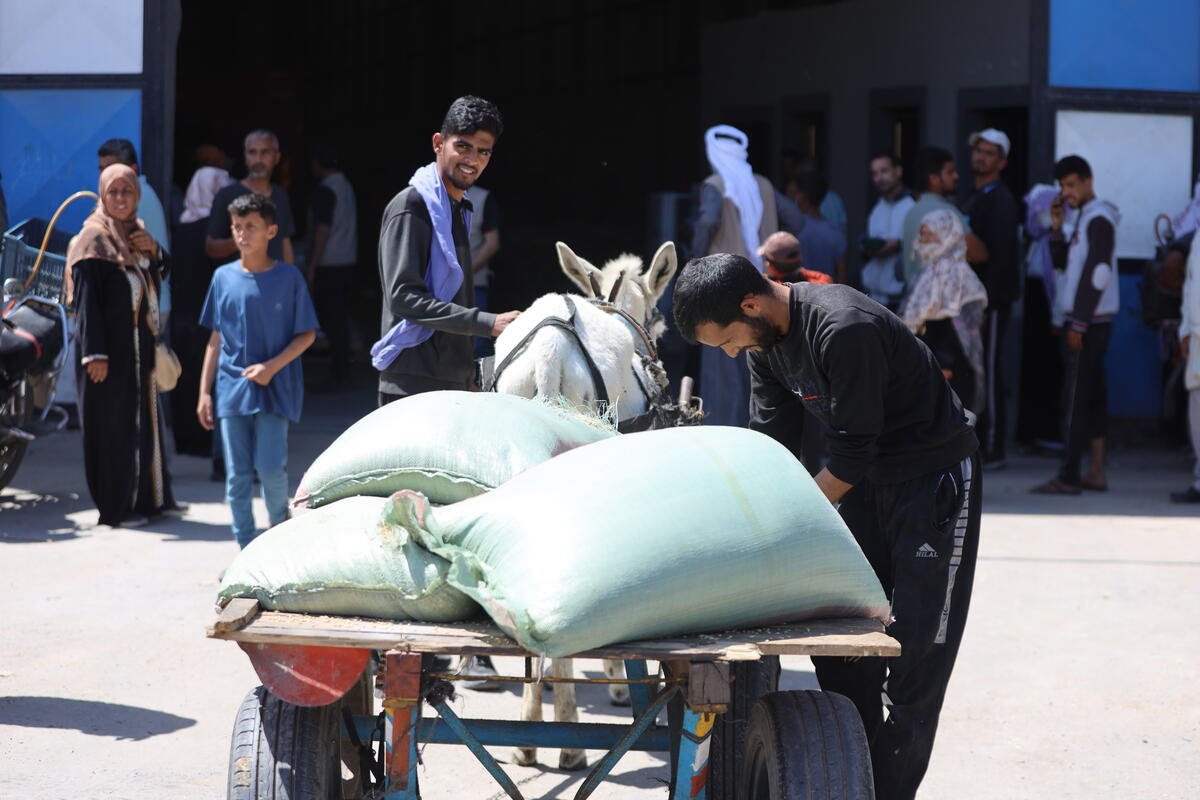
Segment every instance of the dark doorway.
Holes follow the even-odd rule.
[[[1009,137],[1011,145],[1006,168],[1002,174],[1003,180],[1015,197],[1022,198],[1032,183],[1050,180],[1050,176],[1030,176],[1028,87],[1000,87],[981,89],[962,89],[959,94],[958,139],[951,151],[956,153],[961,176],[960,188],[964,194],[969,194],[973,186],[971,178],[969,136],[973,132],[989,128],[1001,130]]]
[[[786,98],[781,101],[781,156],[791,156],[800,162],[807,161],[816,162],[827,180],[830,157],[827,121],[829,102],[828,94]],[[781,179],[788,177],[781,175]]]
[[[615,4],[470,4],[445,8],[410,1],[378,0],[338,3],[328,0],[185,2],[177,52],[175,176],[182,189],[195,169],[195,147],[207,143],[217,144],[239,162],[242,136],[254,127],[270,127],[280,136],[285,160],[275,177],[289,191],[299,226],[305,225],[312,185],[309,147],[318,140],[333,140],[358,198],[359,282],[365,292],[378,292],[376,247],[382,210],[418,167],[432,159],[431,138],[452,99],[475,93],[498,104],[507,126],[481,184],[492,191],[501,212],[501,249],[494,263],[493,298],[497,307],[524,308],[540,294],[568,287],[559,270],[553,243],[561,239],[597,265],[624,251],[640,252],[645,240],[647,197],[653,192],[689,190],[702,156],[697,41],[703,16],[679,4],[650,1]],[[363,296],[353,309],[365,334],[378,336],[379,300]]]
[[[917,150],[923,144],[925,104],[925,88],[876,89],[871,92],[870,131],[871,153],[888,152],[899,158],[907,176],[912,176],[912,163]],[[865,154],[864,164],[871,154]]]
[[[753,171],[773,181],[777,180],[778,166],[778,154],[775,149],[774,136],[774,109],[763,106],[733,109],[724,113],[719,123],[730,125],[744,132],[748,138],[748,159]]]

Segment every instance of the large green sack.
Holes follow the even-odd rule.
[[[486,492],[524,471],[572,448],[615,436],[615,430],[601,422],[543,402],[502,394],[458,391],[437,391],[410,396],[375,410],[351,426],[316,459],[302,477],[293,505],[297,507],[317,507],[345,497],[363,495],[386,497],[402,488],[420,491],[436,504],[449,504]]]
[[[219,592],[219,602],[235,597],[254,597],[268,610],[443,622],[465,620],[480,614],[476,603],[444,581],[449,562],[419,547],[407,546],[408,532],[387,517],[388,501],[384,498],[357,497],[345,499],[294,518],[263,533],[242,550],[225,572]]]
[[[448,582],[479,602],[500,627],[530,650],[558,658],[620,641],[727,629],[819,617],[863,616],[886,620],[889,604],[872,570],[848,529],[800,463],[780,444],[761,434],[743,429],[714,426],[670,429],[621,436],[570,452],[519,475],[490,493],[437,509],[416,493],[404,491],[393,496],[392,518],[402,522],[427,549],[450,560]]]

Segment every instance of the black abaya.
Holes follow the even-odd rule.
[[[132,512],[151,517],[175,506],[164,457],[162,423],[153,373],[155,347],[148,316],[148,303],[136,270],[127,270],[108,260],[86,259],[74,265],[75,304],[80,362],[95,356],[107,356],[108,372],[106,379],[98,384],[88,379],[86,364],[77,364],[78,398],[84,446],[84,465],[90,493],[100,513],[100,524],[117,525]],[[159,280],[156,274],[152,279],[157,289]]]

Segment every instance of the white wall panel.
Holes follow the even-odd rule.
[[[1080,111],[1057,112],[1055,159],[1074,153],[1086,159],[1093,169],[1096,195],[1117,204],[1122,217],[1117,234],[1117,253],[1119,257],[1146,258],[1154,255],[1153,219],[1160,213],[1176,214],[1188,204],[1195,175],[1192,162],[1193,120],[1188,116]]]
[[[0,0],[0,74],[141,74],[143,67],[143,0]]]

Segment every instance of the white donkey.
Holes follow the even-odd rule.
[[[556,245],[562,270],[584,296],[546,295],[536,301],[496,339],[495,347],[495,391],[529,397],[561,398],[578,407],[598,412],[614,406],[618,423],[644,419],[654,401],[666,389],[666,375],[656,357],[654,343],[666,327],[655,306],[679,266],[673,241],[662,244],[644,271],[639,257],[625,253],[599,269],[575,254],[564,242]],[[553,683],[555,720],[578,722],[574,683]],[[522,702],[522,720],[542,720],[542,701],[537,686],[525,683]],[[561,750],[559,768],[580,769],[587,765],[583,750]],[[552,659],[547,673],[553,678],[568,679],[573,675],[572,659]],[[513,755],[517,764],[529,766],[537,763],[536,748],[516,748]],[[629,704],[629,690],[624,684],[609,684],[610,697],[616,705]],[[605,675],[612,680],[625,677],[620,661],[605,661]]]
[[[666,388],[666,375],[655,357],[654,343],[666,327],[655,306],[678,266],[673,242],[663,243],[644,272],[641,259],[628,253],[617,257],[599,269],[577,255],[561,241],[556,245],[562,270],[581,291],[584,296],[551,294],[539,298],[498,337],[495,343],[495,390],[526,397],[560,397],[585,410],[605,411],[602,405],[615,406],[617,421],[629,421],[648,411],[652,400]]]

